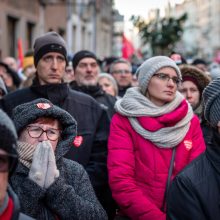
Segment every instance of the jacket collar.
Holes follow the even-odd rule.
[[[93,97],[94,98],[98,97],[99,96],[103,96],[104,92],[99,85],[89,86],[79,86],[76,81],[72,81],[70,84],[70,87],[75,90],[78,91],[85,93]]]
[[[37,93],[40,97],[45,98],[49,100],[54,104],[59,106],[63,106],[62,105],[69,92],[69,88],[67,84],[66,83],[52,84],[44,85],[40,85],[38,80],[37,77],[33,80],[33,83],[31,87],[30,88],[33,92]]]

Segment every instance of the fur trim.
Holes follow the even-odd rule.
[[[202,92],[206,86],[210,83],[210,79],[208,75],[207,74],[196,67],[192,65],[182,65],[180,68],[180,70],[182,74],[183,81],[184,83],[184,78],[187,76],[191,77],[197,81],[197,83],[199,86],[200,88],[198,89]]]

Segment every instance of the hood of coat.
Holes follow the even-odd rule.
[[[29,102],[19,105],[13,110],[12,117],[18,134],[28,125],[36,120],[41,117],[50,117],[58,120],[61,124],[63,129],[61,134],[61,138],[58,143],[55,153],[56,160],[58,160],[66,154],[70,149],[73,145],[73,142],[75,138],[77,131],[77,124],[74,118],[66,111],[53,104],[48,100],[46,99],[41,98],[33,101]]]

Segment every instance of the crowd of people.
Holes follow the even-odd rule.
[[[154,56],[145,60],[136,68],[127,60],[120,57],[112,57],[100,62],[96,54],[88,50],[82,50],[75,53],[73,57],[68,56],[65,40],[57,33],[52,31],[36,38],[33,50],[25,55],[22,71],[18,71],[16,59],[12,57],[5,57],[0,62],[0,129],[1,133],[0,140],[0,220],[19,219],[90,220],[123,220],[127,219],[138,220],[191,220],[198,219],[215,220],[220,218],[219,205],[220,177],[219,173],[220,155],[220,66],[216,63],[209,64],[202,59],[196,59],[189,64],[180,53],[173,52],[167,55]]]

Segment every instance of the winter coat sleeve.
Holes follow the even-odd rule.
[[[182,176],[181,177],[177,176],[172,183],[172,184],[169,191],[167,202],[167,220],[193,220],[197,219],[201,220],[205,220],[207,219],[200,204],[201,204],[198,197],[196,195],[193,185],[189,179]]]
[[[95,190],[99,189],[99,187],[103,187],[102,186],[107,184],[108,180],[107,171],[107,141],[109,133],[110,122],[108,117],[106,111],[103,110],[101,114],[100,118],[97,123],[97,129],[95,132],[95,137],[93,143],[91,155],[89,161],[89,162],[86,166],[86,170],[88,173],[93,186]]]
[[[37,184],[35,182],[28,178],[28,171],[25,175],[25,173],[18,173],[16,172],[11,178],[11,183],[12,187],[17,195],[19,199],[21,207],[21,211],[26,214],[36,219],[38,215],[41,211],[41,202],[45,196],[46,190],[42,188]]]
[[[66,167],[65,169],[71,172],[71,169],[76,171],[68,175],[65,181],[62,176],[57,178],[54,183],[50,186],[46,192],[45,199],[47,205],[49,209],[53,211],[57,215],[59,219],[71,219],[103,220],[107,219],[106,213],[98,201],[96,197],[93,189],[90,182],[88,175],[82,166],[78,164],[74,164],[75,168],[77,168],[77,171],[71,166]],[[74,176],[74,178],[70,176]]]
[[[136,182],[135,177],[135,167],[134,148],[134,144],[128,129],[126,129],[126,124],[122,119],[115,115],[112,120],[110,131],[109,141],[108,148],[108,161],[109,181],[112,192],[113,198],[115,199],[119,206],[126,215],[132,219],[147,220],[166,220],[166,215],[153,204],[146,195],[144,195],[142,191]]]

